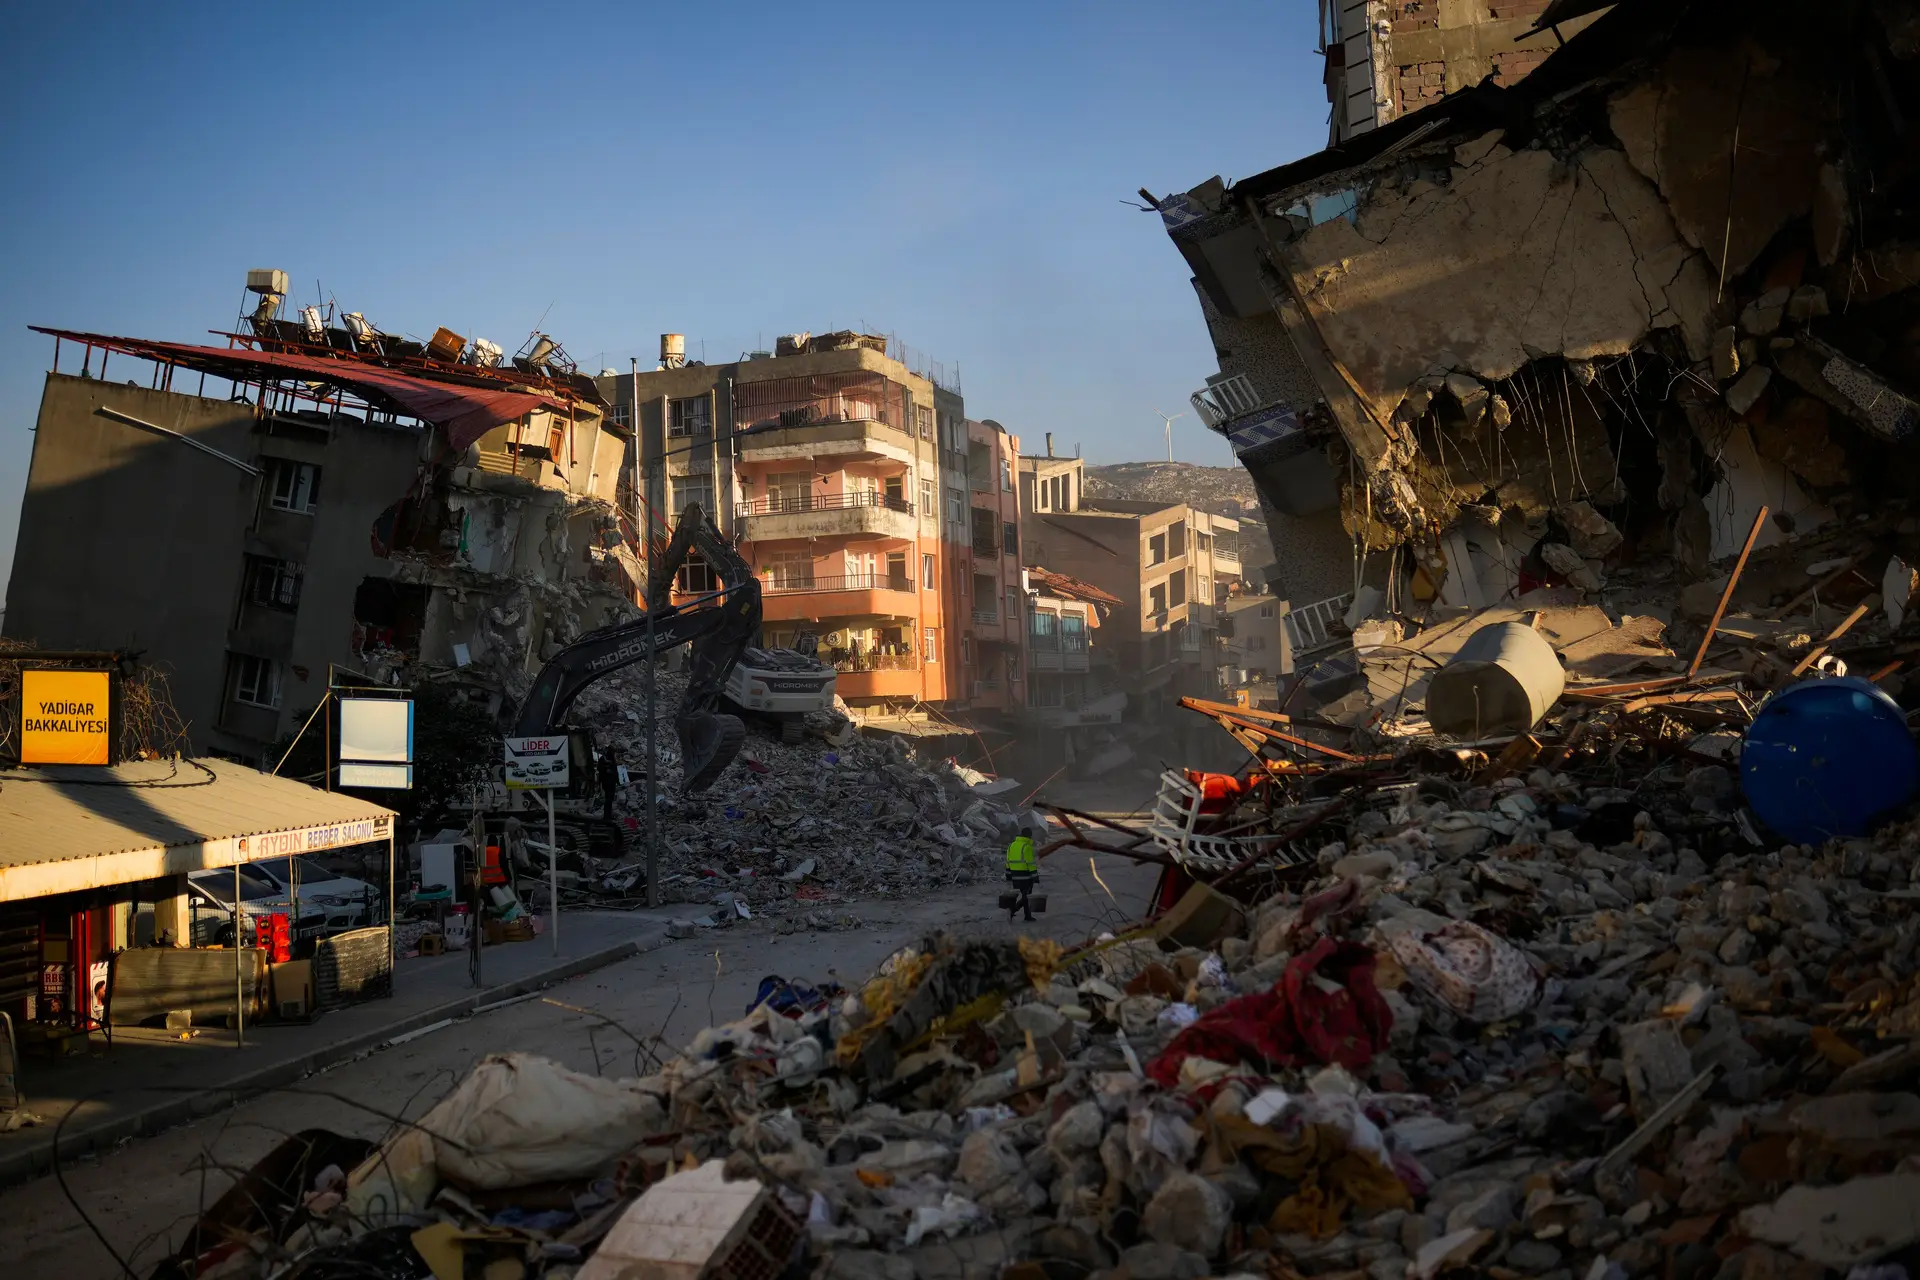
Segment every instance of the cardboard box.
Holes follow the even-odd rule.
[[[1243,933],[1245,926],[1244,911],[1237,901],[1201,883],[1195,883],[1157,922],[1159,938],[1184,947],[1212,950],[1221,939]]]

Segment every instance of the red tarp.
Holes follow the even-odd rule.
[[[1199,1057],[1231,1066],[1244,1062],[1260,1067],[1335,1064],[1358,1070],[1388,1044],[1393,1014],[1374,986],[1374,952],[1364,945],[1322,938],[1309,950],[1293,959],[1272,989],[1237,998],[1206,1013],[1180,1032],[1148,1066],[1147,1075],[1168,1090],[1177,1084],[1185,1058]],[[1324,990],[1316,977],[1341,984],[1336,990]]]
[[[462,451],[495,426],[515,420],[542,406],[566,412],[568,405],[562,400],[527,391],[483,388],[436,381],[360,361],[236,348],[221,348],[53,330],[40,330],[68,340],[96,345],[144,358],[204,370],[223,377],[256,378],[289,375],[336,384],[384,400],[401,412],[441,427],[453,451]]]

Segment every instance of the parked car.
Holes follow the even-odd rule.
[[[296,940],[327,935],[361,927],[381,919],[383,892],[365,880],[339,875],[311,858],[279,858],[240,866],[242,917],[275,913],[288,914],[297,895],[300,917],[294,932]],[[234,873],[232,869],[214,869],[189,873],[189,886],[197,895],[195,910],[195,945],[206,945],[216,933],[230,943]],[[221,917],[222,924],[200,923],[202,915]],[[295,863],[298,867],[298,884],[294,885]],[[204,930],[209,936],[205,942],[199,937]]]
[[[291,899],[296,893],[304,916],[309,903],[324,908],[329,932],[362,927],[380,920],[383,889],[356,877],[340,875],[311,858],[282,858],[246,864],[277,886],[283,899]],[[293,883],[297,863],[298,885]]]
[[[188,900],[190,924],[190,946],[233,945],[233,898],[235,875],[232,868],[192,872],[188,878]],[[257,945],[257,921],[264,916],[289,913],[290,905],[277,884],[249,867],[240,868],[241,907],[244,945]],[[294,943],[329,934],[326,909],[317,903],[310,906],[303,901],[299,919],[292,931]]]

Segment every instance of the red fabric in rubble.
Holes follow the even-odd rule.
[[[1272,989],[1237,998],[1210,1011],[1180,1032],[1148,1066],[1147,1074],[1165,1089],[1176,1085],[1184,1059],[1195,1056],[1230,1065],[1244,1062],[1259,1066],[1300,1066],[1318,1063],[1361,1069],[1387,1044],[1393,1015],[1374,985],[1374,952],[1364,945],[1321,938],[1310,950],[1294,958]],[[1314,982],[1315,976],[1342,984],[1338,990],[1324,991]]]
[[[1232,798],[1241,794],[1243,787],[1238,778],[1233,775],[1186,770],[1187,781],[1201,790],[1200,813],[1205,814],[1217,814],[1226,811]]]

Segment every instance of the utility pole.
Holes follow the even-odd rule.
[[[1167,415],[1157,409],[1152,412],[1163,419],[1165,433],[1167,456],[1167,460],[1170,464],[1174,460],[1173,455],[1171,433],[1171,423],[1187,414],[1181,413],[1173,415]]]

